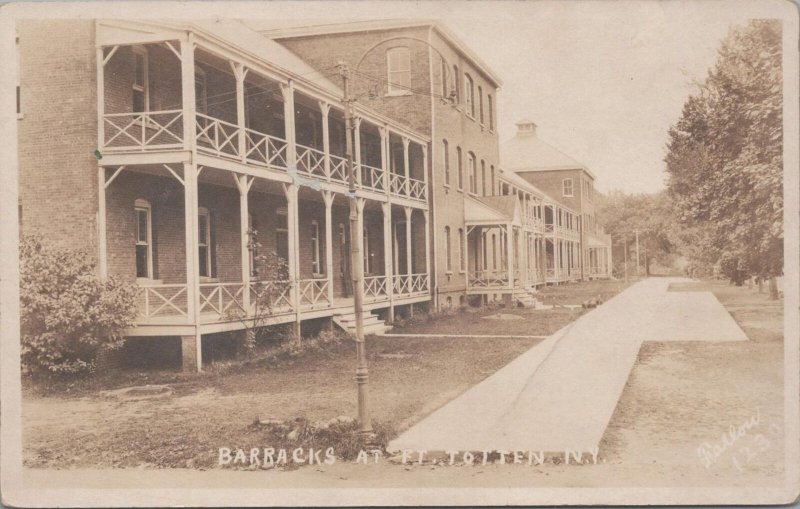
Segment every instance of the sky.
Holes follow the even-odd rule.
[[[317,22],[322,15],[328,22],[363,19],[412,18],[435,18],[444,21],[504,82],[497,99],[498,128],[501,142],[515,135],[515,122],[524,117],[536,122],[538,136],[588,166],[597,177],[596,187],[602,192],[618,189],[629,193],[656,192],[665,187],[664,159],[668,128],[678,120],[684,102],[715,61],[718,46],[731,27],[752,18],[769,16],[780,2],[736,0],[607,0],[531,0],[525,1],[332,2],[295,4],[290,8],[277,2],[269,7],[275,18],[290,16],[293,24],[306,17]]]

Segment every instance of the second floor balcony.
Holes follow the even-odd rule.
[[[278,75],[266,75],[200,45],[187,53],[179,40],[157,43],[99,48],[98,64],[102,69],[102,78],[99,82],[99,149],[102,155],[148,154],[148,161],[154,161],[152,154],[190,150],[216,159],[345,186],[349,183],[348,163],[345,154],[346,141],[344,111],[339,99],[318,94]],[[403,126],[356,112],[353,131],[353,163],[357,188],[425,203],[428,196],[425,167],[427,163],[427,144],[406,134]]]

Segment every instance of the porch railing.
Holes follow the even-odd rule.
[[[384,170],[379,168],[363,164],[361,164],[360,172],[361,186],[370,189],[378,191],[385,191],[384,176]]]
[[[348,183],[349,179],[347,164],[347,159],[337,155],[330,154],[330,179],[342,183]]]
[[[101,140],[103,151],[138,151],[180,149],[184,147],[183,132],[183,119],[182,110],[166,110],[162,111],[117,113],[103,114],[104,132],[104,140]]]
[[[375,300],[388,297],[388,278],[385,276],[370,276],[364,278],[364,298],[369,299],[375,299]]]
[[[410,293],[413,294],[424,293],[428,291],[428,275],[423,273],[418,274],[412,274],[410,277]]]
[[[200,313],[213,313],[217,315],[221,318],[233,313],[243,313],[247,311],[244,307],[244,299],[245,285],[241,283],[203,283],[199,285]]]
[[[140,290],[138,298],[139,310],[139,315],[144,318],[148,318],[172,316],[188,316],[187,293],[187,286],[184,284],[162,284],[160,285],[140,285]]]
[[[409,189],[408,196],[413,199],[426,200],[427,196],[427,189],[426,185],[424,181],[408,177],[409,185]]]
[[[198,150],[204,151],[220,157],[235,158],[240,158],[238,142],[239,138],[239,126],[201,113],[196,113],[196,141]]]
[[[272,315],[293,310],[293,306],[291,293],[292,285],[291,281],[286,280],[266,281],[257,281],[248,282],[250,294],[251,314],[255,311],[256,307],[260,308],[264,312],[271,311]]]
[[[469,286],[479,288],[508,287],[508,270],[482,270],[469,273]]]
[[[429,287],[427,274],[421,273],[423,274],[399,275],[395,275],[394,278],[393,289],[394,295],[412,295],[426,293]]]
[[[298,281],[299,302],[301,307],[306,308],[312,308],[329,307],[331,304],[328,291],[329,280],[326,278],[318,279],[304,279]]]
[[[390,172],[389,184],[390,192],[394,194],[406,195],[406,179],[404,175],[399,174]]]
[[[245,157],[247,161],[251,163],[270,167],[283,168],[287,167],[287,144],[285,140],[249,129],[245,129],[246,147]]]
[[[296,144],[296,162],[298,171],[305,173],[309,175],[325,179],[327,178],[325,170],[325,155],[322,151],[302,145]]]

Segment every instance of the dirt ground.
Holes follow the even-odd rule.
[[[645,343],[601,444],[598,464],[570,465],[548,462],[541,466],[488,464],[483,466],[397,465],[387,461],[369,465],[345,463],[286,471],[219,471],[212,477],[190,477],[176,470],[164,477],[148,477],[148,469],[135,473],[154,482],[200,483],[209,487],[263,487],[266,481],[283,487],[426,486],[764,486],[782,483],[783,437],[783,334],[782,329],[783,301],[773,302],[755,290],[715,282],[674,291],[711,290],[748,335],[751,341],[726,343]],[[274,372],[234,374],[168,398],[143,401],[111,401],[98,396],[76,398],[29,398],[23,403],[25,462],[27,467],[92,468],[112,466],[168,466],[198,458],[198,449],[247,445],[246,425],[258,414],[282,419],[297,416],[286,409],[302,407],[308,417],[354,414],[352,364],[354,357],[349,350],[346,355],[331,353],[322,371],[316,358]],[[401,430],[491,373],[534,344],[536,340],[492,340],[488,349],[485,342],[465,339],[379,338],[370,343],[374,416]],[[745,430],[731,447],[719,447],[731,426]],[[50,478],[51,483],[69,482],[70,474]]]

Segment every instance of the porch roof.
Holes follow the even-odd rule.
[[[514,196],[499,196],[487,197],[467,196],[464,200],[464,210],[465,224],[472,225],[511,224],[515,226],[522,226],[521,214],[518,199]]]
[[[611,244],[610,237],[604,238],[599,237],[592,234],[587,234],[587,247],[591,248],[595,248],[610,247]]]

